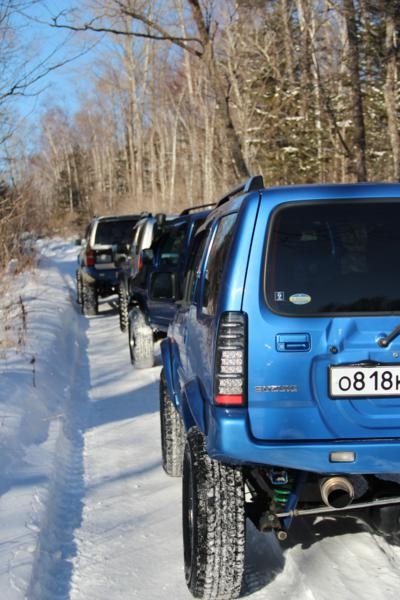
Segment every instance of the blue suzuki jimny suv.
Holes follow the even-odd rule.
[[[285,540],[292,520],[301,515],[360,514],[387,535],[399,534],[400,472],[400,184],[313,185],[264,189],[262,177],[255,177],[220,200],[197,233],[179,308],[162,345],[163,365],[160,389],[160,406],[163,467],[169,476],[183,475],[183,534],[185,573],[188,586],[194,597],[223,600],[239,596],[244,566],[246,516],[262,531],[275,531],[279,540]]]

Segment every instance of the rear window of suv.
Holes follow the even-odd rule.
[[[274,312],[292,316],[304,315],[385,313],[400,312],[400,262],[398,258],[400,243],[399,225],[400,221],[400,200],[368,200],[346,201],[338,200],[331,202],[298,203],[284,206],[274,213],[269,231],[265,277],[265,291],[268,305]]]
[[[111,221],[99,221],[97,225],[95,236],[95,244],[105,245],[120,244],[129,244],[132,240],[132,230],[138,220],[113,220]]]

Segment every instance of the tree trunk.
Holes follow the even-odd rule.
[[[309,111],[310,90],[313,88],[312,63],[312,59],[310,33],[309,29],[310,25],[311,15],[313,9],[309,4],[308,0],[296,0],[297,9],[300,27],[301,38],[300,39],[301,60],[300,69],[301,91],[302,102],[301,100],[301,112],[303,117],[307,119]]]
[[[386,77],[384,89],[385,102],[388,119],[388,132],[392,151],[393,163],[393,176],[396,181],[400,181],[400,139],[398,127],[396,93],[398,80],[397,79],[397,31],[394,17],[389,7],[385,15],[386,33],[385,45],[386,55]]]
[[[348,58],[347,63],[350,81],[349,91],[351,116],[353,123],[351,144],[349,144],[353,151],[353,160],[350,167],[358,182],[367,180],[366,153],[366,139],[360,73],[360,57],[359,42],[357,34],[356,12],[354,0],[343,0],[344,13],[348,40]]]
[[[207,26],[200,7],[198,0],[188,0],[191,7],[193,17],[203,44],[204,51],[203,58],[209,74],[211,83],[215,96],[218,116],[223,127],[225,135],[227,148],[230,159],[230,169],[235,179],[246,179],[249,175],[249,171],[244,158],[239,137],[235,129],[233,121],[231,116],[229,102],[229,92],[219,65],[214,54],[212,37]]]
[[[294,85],[294,71],[295,71],[293,58],[294,56],[294,51],[292,39],[293,39],[293,34],[290,27],[291,15],[290,10],[288,6],[288,0],[280,0],[279,5],[283,31],[283,36],[285,59],[285,67],[286,75],[290,83]]]

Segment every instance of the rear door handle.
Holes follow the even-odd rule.
[[[306,333],[296,333],[292,334],[276,334],[276,350],[279,352],[308,352],[311,348],[311,339],[310,334]]]

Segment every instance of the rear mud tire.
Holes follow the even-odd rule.
[[[160,416],[161,438],[162,462],[163,467],[166,474],[172,477],[182,477],[184,447],[185,441],[185,432],[182,420],[180,415],[170,398],[168,394],[164,371],[162,369],[160,379]]]
[[[184,453],[183,470],[183,532],[185,575],[187,585],[193,596],[205,600],[230,600],[238,597],[240,593],[244,569],[245,539],[244,484],[241,468],[223,464],[207,456],[203,434],[195,427],[188,432]]]
[[[121,282],[118,286],[118,297],[119,301],[118,304],[119,320],[120,328],[122,332],[126,331],[128,327],[128,296],[126,288]]]
[[[140,309],[136,307],[129,313],[129,344],[131,363],[135,368],[140,369],[150,368],[154,366],[154,345],[152,329],[147,324],[144,316]]]
[[[77,270],[76,273],[76,297],[77,303],[81,305],[82,303],[82,281],[81,276],[79,270]]]
[[[86,283],[82,283],[82,313],[86,316],[92,316],[98,314],[98,296],[97,291],[94,285]]]

